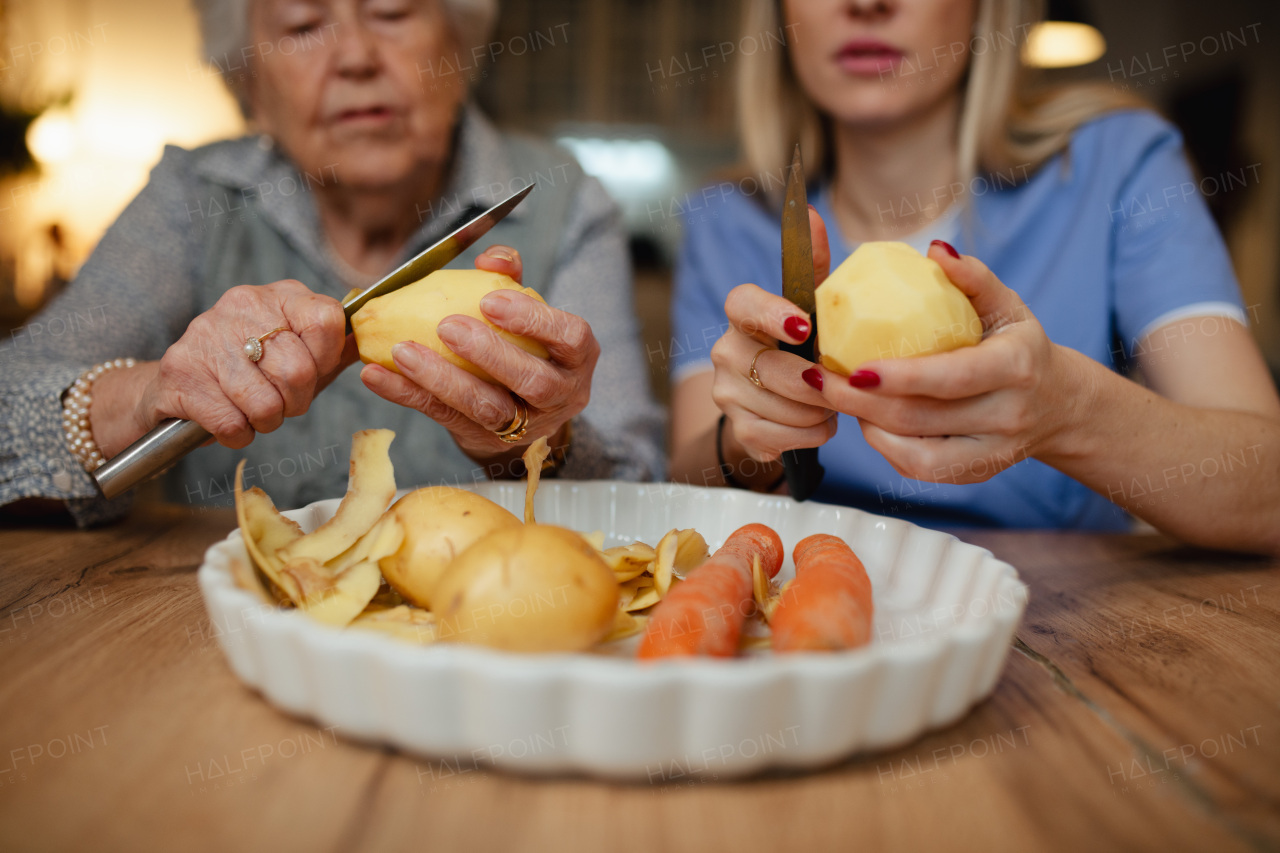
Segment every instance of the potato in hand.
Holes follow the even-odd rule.
[[[843,375],[850,375],[867,361],[933,354],[979,343],[984,327],[967,297],[947,277],[939,265],[903,242],[866,242],[847,259],[816,289],[816,315],[821,365]]]
[[[531,338],[518,336],[498,328],[483,315],[479,305],[484,296],[496,290],[512,290],[543,301],[536,291],[522,286],[506,275],[480,270],[440,270],[415,283],[371,300],[352,317],[351,321],[361,360],[367,363],[376,363],[394,372],[399,372],[392,357],[392,348],[399,342],[413,341],[428,347],[453,364],[492,384],[500,384],[485,371],[460,357],[439,339],[436,329],[443,318],[457,314],[469,316],[484,322],[504,339],[541,358],[548,358],[549,354],[542,344]]]

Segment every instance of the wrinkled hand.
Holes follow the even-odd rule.
[[[261,286],[238,286],[227,291],[210,310],[193,319],[180,339],[165,352],[137,407],[137,422],[143,432],[168,416],[196,421],[228,448],[243,448],[258,434],[277,430],[285,418],[305,414],[316,394],[357,357],[353,337],[345,335],[345,316],[338,300],[314,293],[298,281],[284,280]],[[264,340],[262,359],[255,364],[242,351],[246,338],[256,337],[281,327],[285,329]]]
[[[513,334],[532,338],[545,345],[551,359],[538,358],[505,340],[484,323],[472,317],[451,314],[439,323],[438,336],[455,354],[476,365],[503,384],[497,387],[454,365],[425,346],[411,342],[398,343],[392,350],[400,375],[375,364],[366,364],[360,375],[366,386],[386,400],[420,411],[448,429],[461,449],[477,462],[505,456],[544,435],[554,438],[565,424],[586,407],[600,347],[586,321],[575,315],[550,307],[526,295],[509,291],[486,294],[479,307],[492,324]],[[521,279],[523,266],[516,250],[496,245],[477,258],[475,267]],[[511,424],[517,413],[512,393],[519,395],[529,406],[529,426],[520,445],[506,444],[494,433]]]
[[[1067,361],[1020,298],[975,257],[952,255],[952,248],[936,240],[928,254],[970,299],[984,325],[984,338],[978,345],[935,355],[865,363],[850,380],[818,367],[827,405],[858,418],[865,439],[903,475],[918,480],[953,483],[981,482],[1012,465],[1043,452],[1064,429],[1073,401],[1061,398]]]
[[[731,419],[733,436],[753,459],[763,463],[775,460],[786,450],[821,446],[836,434],[837,416],[830,403],[803,379],[804,372],[815,367],[799,356],[777,350],[778,341],[803,342],[810,334],[808,316],[788,300],[748,283],[731,290],[724,304],[731,328],[713,346],[710,357],[715,368],[712,395],[717,406]],[[816,284],[820,284],[828,275],[830,256],[825,225],[813,209],[810,216]],[[762,387],[757,387],[749,378],[753,358]]]

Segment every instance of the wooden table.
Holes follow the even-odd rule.
[[[818,772],[745,781],[619,785],[578,778],[525,778],[485,769],[466,772],[392,751],[359,745],[275,710],[235,680],[217,647],[194,577],[204,548],[233,528],[230,512],[141,507],[124,525],[89,532],[6,524],[0,538],[0,850],[335,850],[376,849],[604,851],[629,850],[1247,850],[1280,846],[1280,562],[1185,550],[1157,537],[1022,533],[966,534],[1016,566],[1032,591],[1029,610],[995,694],[960,723],[892,753],[860,757]]]

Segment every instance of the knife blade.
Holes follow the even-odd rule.
[[[814,274],[808,205],[800,147],[797,143],[786,187],[782,217],[782,288],[784,297],[807,314],[812,332],[805,342],[798,344],[780,341],[779,348],[810,361],[815,359],[817,334]],[[822,481],[825,471],[819,461],[817,448],[800,448],[782,453],[786,481],[791,497],[798,501],[804,501],[811,497]]]
[[[91,473],[102,495],[109,499],[116,497],[138,484],[165,471],[181,458],[202,445],[213,436],[195,421],[172,418],[163,421],[119,454]],[[462,225],[366,289],[343,300],[342,305],[347,320],[346,331],[351,332],[350,318],[370,300],[415,282],[452,261],[512,211],[533,189],[535,185],[530,184]]]

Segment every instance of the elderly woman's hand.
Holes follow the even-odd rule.
[[[256,433],[276,430],[286,418],[306,413],[316,393],[356,358],[354,339],[345,335],[345,316],[338,300],[314,293],[298,281],[284,280],[261,286],[238,286],[227,291],[212,308],[194,319],[180,339],[170,347],[152,371],[136,411],[143,432],[168,416],[196,421],[226,447],[241,448],[249,444]],[[262,358],[255,364],[244,353],[246,339],[277,330],[264,341]]]
[[[511,291],[487,294],[480,306],[487,319],[503,330],[541,342],[551,358],[541,359],[500,338],[486,323],[460,314],[447,317],[438,325],[438,336],[456,354],[486,371],[503,385],[495,386],[452,364],[428,348],[412,342],[398,343],[392,353],[401,375],[374,364],[365,365],[360,375],[366,386],[385,399],[419,411],[448,428],[461,449],[478,462],[512,455],[513,447],[495,434],[514,422],[517,410],[512,394],[516,394],[528,404],[529,423],[522,445],[545,435],[554,440],[566,423],[586,407],[600,347],[587,322],[578,316],[548,306],[528,296]],[[519,281],[523,270],[517,251],[496,245],[476,259],[477,268],[506,274]]]
[[[1073,401],[1062,397],[1071,384],[1063,377],[1070,360],[1054,345],[1022,300],[975,257],[959,256],[950,245],[936,240],[928,253],[971,301],[984,325],[984,340],[975,346],[928,356],[865,363],[849,379],[816,367],[826,404],[858,418],[866,441],[886,458],[900,474],[914,479],[950,483],[982,482],[1015,463],[1051,450],[1073,410]]]

